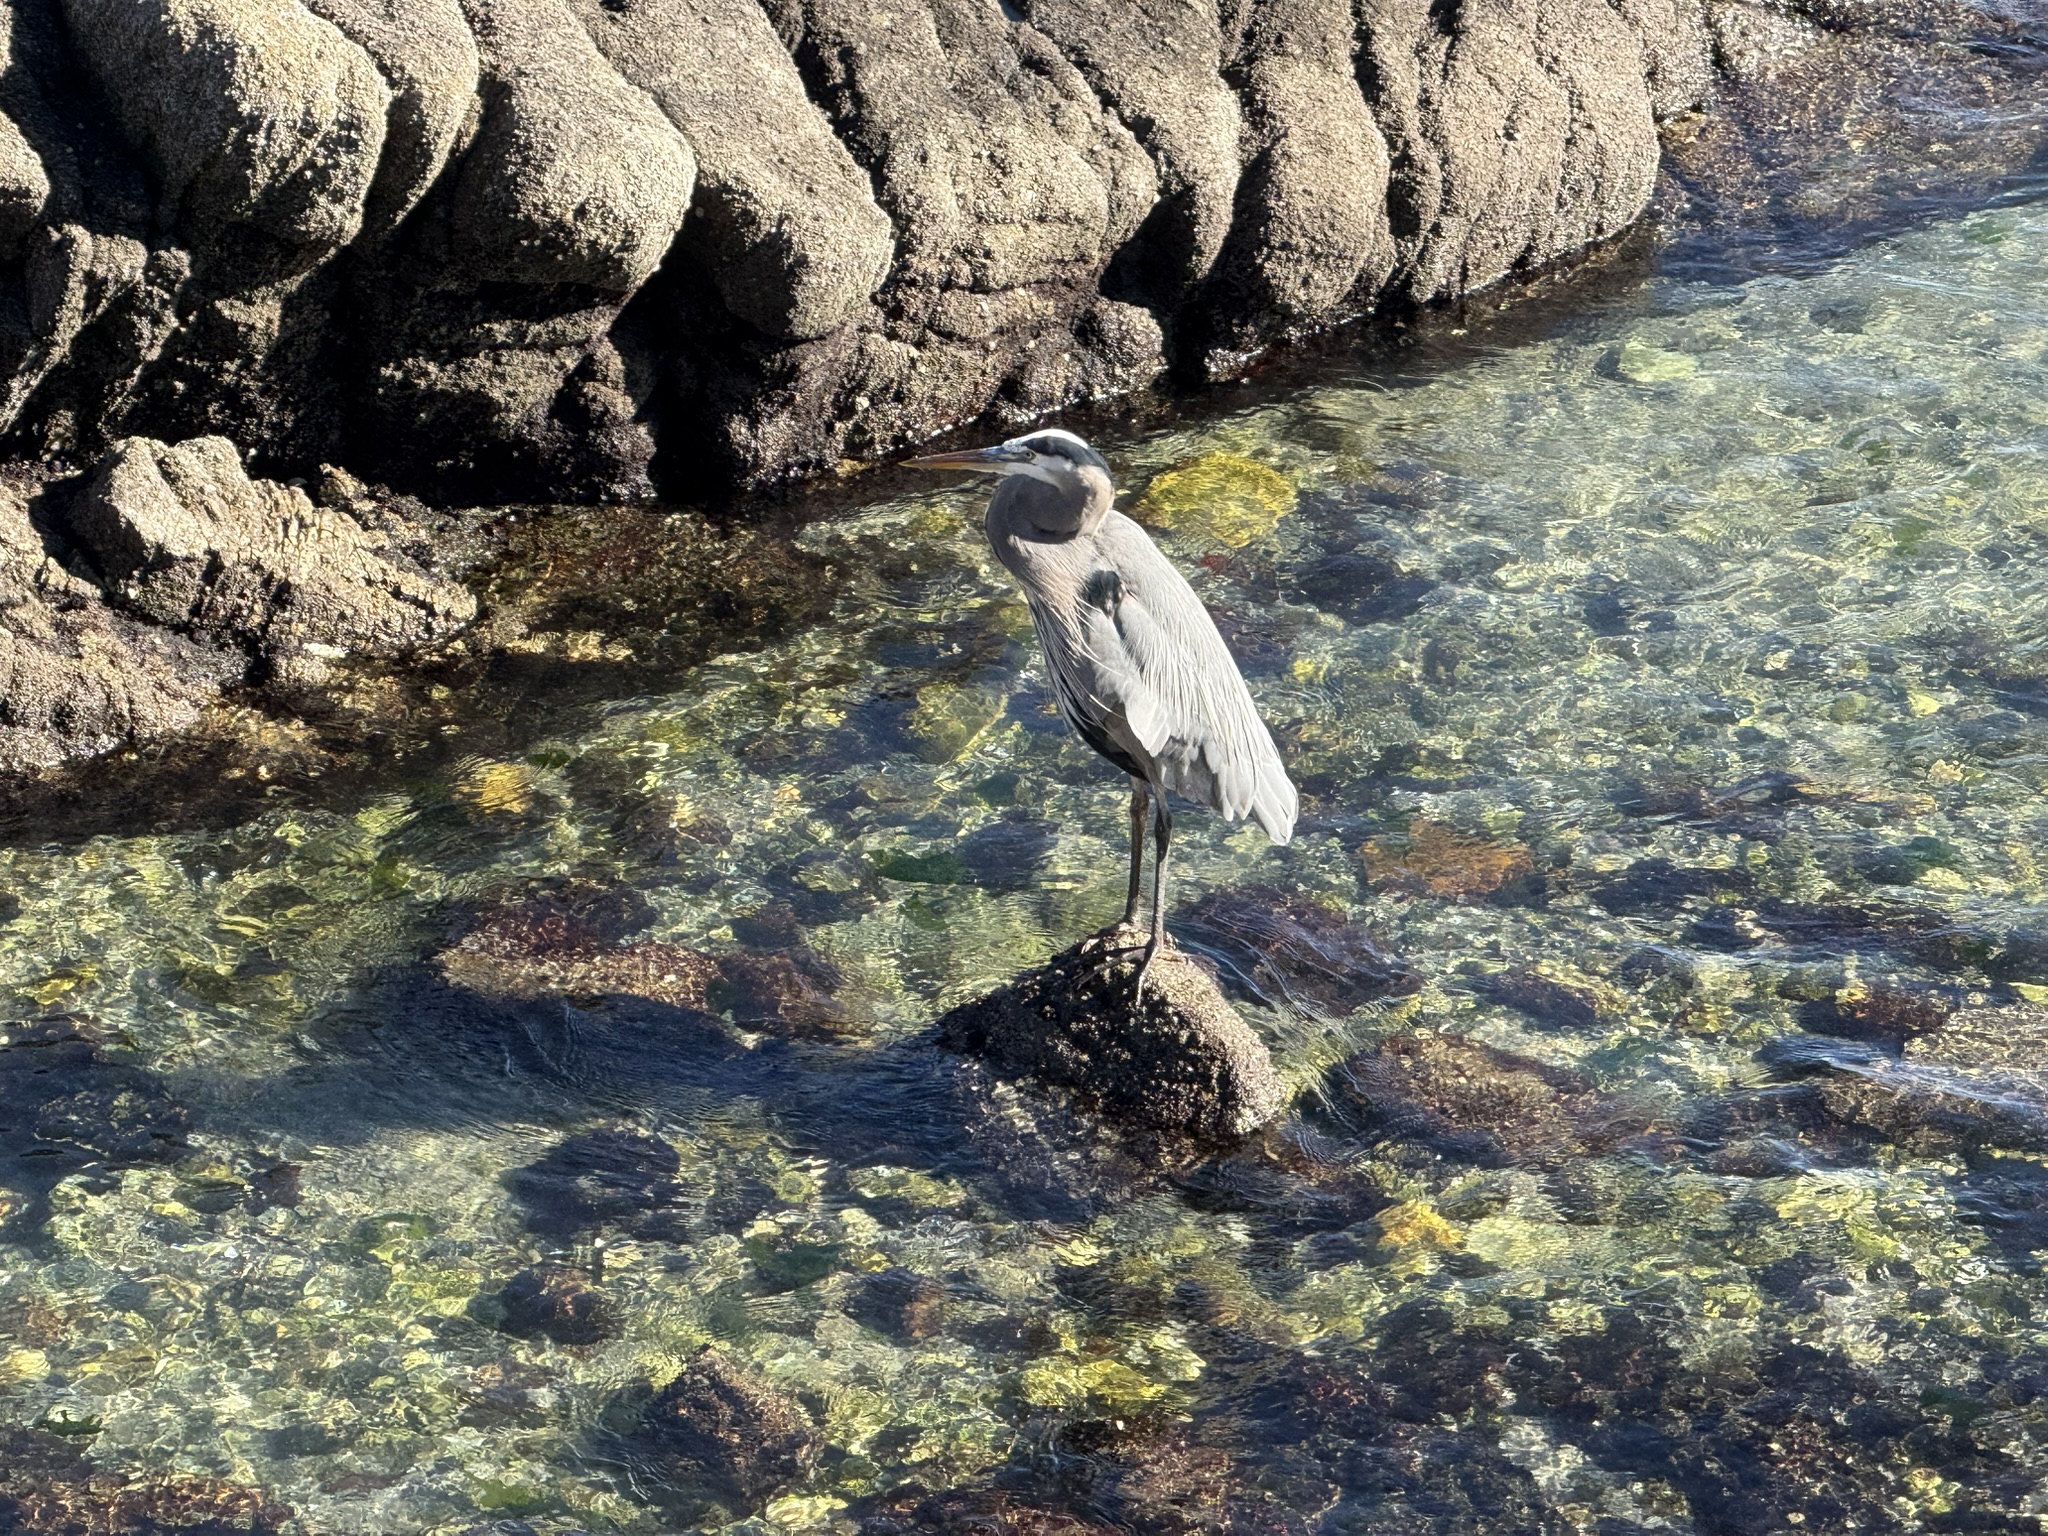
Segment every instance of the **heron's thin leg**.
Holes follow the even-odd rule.
[[[1130,811],[1130,863],[1126,906],[1121,924],[1126,927],[1135,923],[1142,885],[1145,832],[1145,824],[1149,807],[1149,786],[1144,779],[1133,778]]]
[[[1164,922],[1168,883],[1169,855],[1173,821],[1163,791],[1154,798],[1154,836],[1156,846],[1151,933],[1134,979],[1133,1002],[1141,1000],[1144,980],[1151,964],[1166,937]]]

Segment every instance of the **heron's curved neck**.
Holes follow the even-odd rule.
[[[1002,481],[991,500],[988,513],[988,533],[998,544],[1005,537],[1032,542],[1058,542],[1094,532],[1110,509],[1115,495],[1108,476],[1091,467],[1076,475],[1070,484],[1054,485],[1028,475],[1010,475]]]

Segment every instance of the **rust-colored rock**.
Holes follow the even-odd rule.
[[[1411,820],[1405,836],[1379,836],[1368,841],[1361,852],[1368,878],[1375,887],[1418,895],[1459,899],[1484,897],[1500,890],[1511,881],[1532,871],[1529,851],[1517,843],[1472,836],[1418,815]]]

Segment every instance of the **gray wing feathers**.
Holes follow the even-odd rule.
[[[1230,652],[1191,588],[1138,526],[1112,512],[1098,538],[1121,578],[1106,602],[1083,604],[1078,618],[1096,695],[1117,706],[1132,737],[1157,764],[1163,786],[1232,819],[1251,816],[1277,844],[1291,841],[1298,797]]]

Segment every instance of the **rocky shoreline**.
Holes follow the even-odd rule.
[[[319,506],[300,487],[249,477],[232,442],[208,435],[172,447],[146,437],[124,439],[88,476],[0,483],[0,581],[8,616],[0,631],[0,770],[37,768],[188,728],[221,692],[248,683],[286,691],[323,684],[331,662],[350,656],[396,659],[453,634],[476,617],[476,599],[459,582],[427,570],[379,522],[369,494],[344,474],[325,476]]]
[[[1950,0],[1523,0],[1426,6],[1398,0],[1144,0],[1109,8],[1058,0],[403,0],[25,0],[0,6],[0,451],[16,461],[1,490],[0,771],[39,767],[181,732],[222,692],[252,683],[305,699],[339,656],[399,657],[459,631],[477,604],[450,579],[426,504],[609,500],[753,485],[880,458],[941,431],[1238,375],[1275,344],[1363,315],[1463,297],[1610,239],[1654,210],[1671,225],[1737,232],[1782,216],[1853,223],[1996,182],[2039,153],[2044,123],[2024,103],[2048,56],[2022,16]]]
[[[16,455],[88,462],[126,436],[226,435],[263,469],[305,475],[322,462],[441,501],[631,498],[664,487],[757,483],[875,457],[984,415],[1015,421],[1156,382],[1232,375],[1273,342],[1370,311],[1464,295],[1617,234],[1645,212],[1659,181],[1659,128],[1707,106],[1730,122],[1706,134],[1722,187],[1768,179],[1774,164],[1741,125],[1775,119],[1868,135],[1885,75],[1937,91],[1957,77],[1992,97],[2031,67],[2035,40],[2015,16],[1954,1],[1528,0],[1424,6],[1404,0],[1144,0],[1107,8],[1064,0],[410,0],[21,0],[0,8],[9,67],[0,73],[0,428]]]

